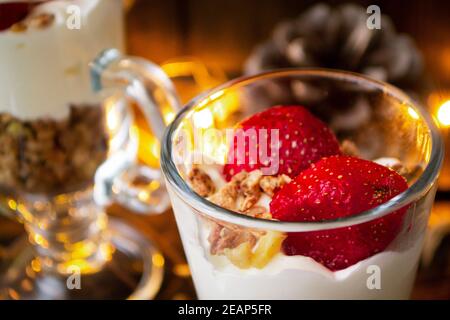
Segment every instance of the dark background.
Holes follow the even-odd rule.
[[[239,73],[246,58],[254,46],[269,37],[274,26],[280,21],[298,16],[301,11],[320,1],[280,0],[229,0],[225,1],[215,0],[136,0],[127,16],[128,46],[130,53],[146,57],[158,63],[180,56],[195,56],[207,64],[218,65],[230,74],[234,75]],[[372,1],[350,1],[367,7],[372,4],[378,5],[382,13],[391,17],[398,31],[409,34],[415,41],[423,54],[427,69],[432,77],[434,86],[440,88],[450,87],[450,0],[426,0],[410,1],[404,0]],[[327,3],[335,5],[349,3],[349,1],[327,1]]]

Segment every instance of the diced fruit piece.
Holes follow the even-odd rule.
[[[224,249],[224,253],[226,257],[230,260],[231,263],[237,267],[242,269],[246,269],[251,267],[252,257],[252,247],[250,243],[251,242],[244,242],[235,248],[229,249],[231,248]]]
[[[387,201],[407,189],[407,184],[404,178],[392,170],[373,162],[348,156],[332,156],[318,161],[277,192],[274,196],[270,204],[271,213],[274,218],[284,221],[320,221],[352,216],[379,205]],[[339,229],[298,233],[289,233],[282,246],[284,251],[287,255],[302,255],[311,257],[331,270],[338,270],[343,269],[384,250],[400,232],[407,207],[404,207],[386,216],[361,224]]]
[[[281,245],[286,236],[282,233],[274,231],[267,231],[265,235],[260,238],[258,242],[255,250],[252,257],[252,266],[256,268],[261,268],[265,267],[276,254],[280,252]]]
[[[274,175],[285,174],[291,177],[295,177],[310,165],[323,157],[340,154],[340,149],[338,141],[330,129],[320,120],[314,116],[305,108],[301,106],[275,106],[256,114],[244,120],[236,126],[232,139],[233,143],[229,151],[228,158],[223,171],[225,177],[228,181],[236,174],[244,170],[250,172],[256,169],[263,169],[264,175]],[[278,146],[276,143],[278,135]]]
[[[251,242],[244,242],[234,248],[228,248],[224,249],[223,253],[230,261],[235,266],[242,269],[246,269],[251,267],[262,268],[267,265],[276,254],[280,252],[281,245],[286,236],[282,233],[274,231],[267,231],[258,241],[254,250],[252,249],[253,245]]]

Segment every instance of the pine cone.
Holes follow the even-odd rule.
[[[317,4],[302,14],[295,20],[283,22],[276,27],[270,40],[257,47],[245,63],[245,74],[252,74],[266,70],[290,67],[317,67],[347,70],[362,73],[376,79],[388,82],[406,90],[420,93],[424,86],[423,67],[421,56],[412,39],[408,35],[396,33],[390,18],[382,14],[381,19],[381,29],[369,29],[366,24],[369,16],[366,12],[366,8],[357,5],[347,4],[333,8],[325,4]]]

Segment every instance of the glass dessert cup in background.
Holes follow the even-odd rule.
[[[20,119],[13,123],[15,131],[24,130],[36,123],[34,135],[41,135],[39,124],[47,128],[62,126],[62,131],[51,132],[51,139],[60,140],[60,135],[73,130],[68,134],[76,151],[73,157],[84,157],[79,166],[71,162],[72,157],[67,157],[70,175],[61,180],[49,175],[58,169],[50,167],[48,172],[38,172],[45,169],[27,158],[40,157],[42,151],[57,153],[51,146],[41,146],[39,139],[33,141],[37,150],[32,146],[19,149],[18,167],[22,170],[30,169],[25,180],[4,177],[0,186],[2,211],[18,218],[24,225],[33,248],[25,250],[15,261],[2,279],[1,298],[24,299],[51,299],[108,298],[151,299],[156,295],[162,282],[164,258],[154,246],[138,232],[117,219],[109,219],[103,209],[113,203],[118,203],[132,211],[142,214],[159,214],[167,209],[169,202],[160,170],[137,163],[138,139],[132,104],[144,114],[150,128],[161,134],[165,124],[152,118],[161,119],[160,115],[151,117],[151,112],[158,112],[162,104],[177,111],[179,104],[170,81],[159,67],[143,60],[122,56],[116,48],[103,51],[91,65],[92,88],[98,92],[100,105],[80,109],[77,114],[72,108],[69,121],[40,120],[21,123]],[[78,135],[80,129],[72,125],[77,122],[83,124],[83,136],[94,143],[85,149],[81,147],[85,141]],[[2,133],[8,135],[12,125],[8,124]],[[16,132],[22,143],[28,143],[21,133]],[[157,90],[168,95],[155,97]],[[8,172],[15,173],[13,168],[6,168]],[[15,144],[11,144],[12,150],[18,150]]]
[[[272,72],[231,81],[191,101],[175,119],[166,131],[162,144],[161,163],[176,219],[199,299],[408,299],[416,273],[429,214],[436,190],[436,180],[442,163],[443,151],[442,141],[432,120],[425,110],[396,88],[356,74],[327,70],[288,70]],[[404,167],[410,169],[407,177],[408,189],[385,203],[354,216],[332,220],[313,222],[287,222],[259,219],[231,211],[216,205],[194,192],[187,179],[193,163],[219,175],[228,150],[225,131],[246,117],[275,105],[303,105],[329,125],[340,141],[349,140],[359,152],[360,157],[370,160],[387,157],[398,159]],[[284,255],[279,246],[285,234],[337,229],[365,223],[390,214],[403,207],[408,207],[402,229],[385,250],[334,273],[309,257]],[[211,235],[214,229],[226,229],[236,233],[259,232],[267,236],[261,237],[249,253],[231,249],[225,254],[213,254],[211,249],[214,239]],[[381,282],[372,284],[374,272]]]
[[[123,48],[122,0],[40,1],[29,12],[24,11],[21,20],[0,30],[0,57],[8,62],[0,77],[4,84],[0,90],[0,212],[23,222],[30,243],[23,241],[24,249],[11,263],[6,272],[0,276],[0,299],[151,299],[156,295],[162,282],[164,258],[148,239],[118,219],[108,219],[104,208],[115,201],[137,213],[154,214],[164,212],[170,204],[159,169],[137,164],[138,142],[132,105],[142,113],[156,136],[160,137],[165,124],[160,119],[161,108],[172,108],[175,113],[180,106],[170,81],[159,67],[140,59],[124,57],[115,49],[102,51],[108,47]],[[66,25],[66,6],[74,3],[80,7],[83,20],[82,29],[72,31]],[[22,10],[20,3],[15,2],[5,9]]]

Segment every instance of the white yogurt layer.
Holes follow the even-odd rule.
[[[3,61],[0,72],[0,112],[5,112],[24,120],[31,120],[39,118],[61,119],[68,116],[70,104],[86,104],[98,103],[99,99],[92,92],[88,65],[98,53],[107,48],[114,47],[123,50],[123,34],[121,0],[84,0],[64,1],[58,0],[42,4],[35,8],[26,19],[30,19],[40,13],[51,13],[55,15],[55,19],[50,26],[41,28],[31,27],[22,32],[14,32],[10,30],[0,31],[0,60]],[[74,5],[80,8],[81,18],[81,29],[68,29],[67,22],[70,15],[67,10],[69,5]]]
[[[186,248],[193,277],[199,299],[345,299],[408,299],[415,277],[417,266],[417,262],[421,249],[421,241],[417,241],[413,247],[404,252],[384,251],[347,268],[336,272],[332,272],[309,257],[299,256],[287,256],[281,253],[274,257],[269,264],[262,269],[240,269],[231,264],[225,256],[211,256],[198,246]],[[371,277],[378,269],[380,277],[379,290]]]

